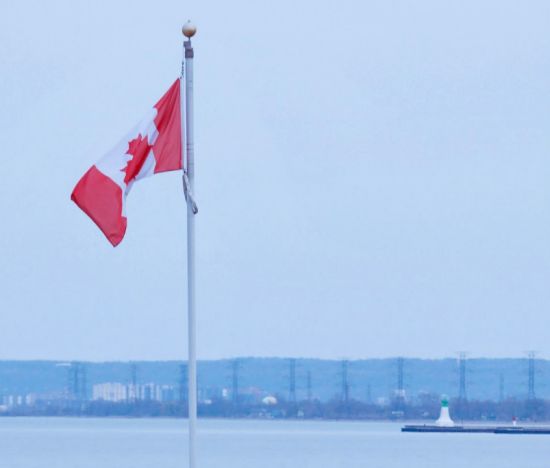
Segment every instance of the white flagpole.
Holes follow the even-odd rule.
[[[185,141],[184,187],[187,203],[187,256],[188,278],[188,412],[189,434],[189,468],[196,468],[196,436],[197,414],[197,374],[196,351],[196,323],[195,300],[195,216],[197,212],[197,208],[193,198],[194,176],[193,109],[193,49],[191,43],[191,38],[196,32],[196,27],[189,22],[183,26],[182,31],[187,40],[184,41],[185,110],[183,107],[183,99],[181,99],[182,105],[182,128],[185,115]],[[183,88],[183,79],[181,85]]]

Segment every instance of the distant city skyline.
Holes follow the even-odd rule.
[[[528,349],[550,358],[548,342],[550,295],[550,95],[548,91],[550,32],[547,24],[550,8],[548,2],[468,1],[455,4],[436,2],[280,2],[260,5],[240,0],[232,2],[164,1],[159,9],[140,1],[85,4],[59,0],[46,3],[31,0],[4,5],[0,26],[0,85],[3,146],[0,210],[2,219],[0,359],[109,360],[173,360],[186,358],[185,255],[185,212],[180,173],[169,173],[139,182],[128,199],[128,232],[116,250],[68,198],[79,177],[135,124],[181,72],[181,26],[189,17],[196,23],[195,58],[197,245],[198,359],[244,356],[285,356],[321,358],[446,357],[466,349],[471,356],[524,357]]]

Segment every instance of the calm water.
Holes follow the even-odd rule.
[[[399,432],[400,425],[391,423],[374,423],[205,420],[200,422],[199,468],[323,468],[327,467],[422,468],[544,468],[550,467],[550,436],[511,436],[487,434],[404,434]],[[133,419],[11,418],[0,418],[0,468],[173,468],[187,467],[185,420]]]

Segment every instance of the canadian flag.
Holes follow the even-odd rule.
[[[84,174],[73,190],[71,198],[98,226],[114,247],[123,240],[127,225],[127,219],[125,211],[126,198],[135,181],[157,173],[182,169],[182,148],[180,98],[180,80],[178,78],[140,123],[136,126],[110,151]]]

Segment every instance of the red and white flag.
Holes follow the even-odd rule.
[[[98,226],[114,247],[122,241],[126,230],[127,222],[125,210],[126,198],[135,181],[157,173],[182,169],[182,151],[180,97],[180,80],[178,79],[138,125],[131,130],[115,147],[86,172],[74,188],[71,198]]]

